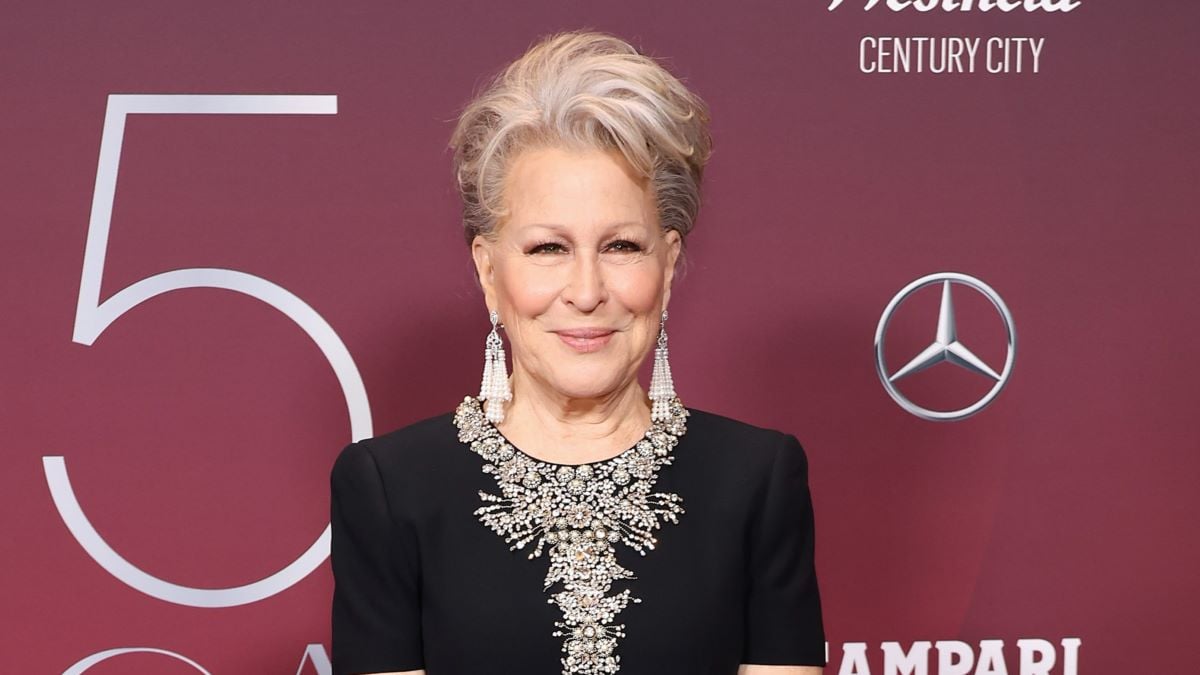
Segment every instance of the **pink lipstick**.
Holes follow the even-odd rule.
[[[555,331],[563,342],[578,352],[585,353],[596,351],[605,346],[611,338],[613,331],[606,329],[570,329],[572,330]]]

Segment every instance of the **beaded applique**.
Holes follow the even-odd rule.
[[[614,544],[621,541],[643,555],[658,543],[652,532],[661,526],[659,516],[673,524],[684,511],[681,497],[672,493],[651,493],[661,467],[672,463],[671,451],[685,432],[688,412],[676,396],[670,399],[667,419],[653,423],[643,439],[624,452],[607,460],[579,465],[558,465],[538,460],[513,447],[486,418],[479,399],[467,395],[453,416],[459,438],[486,461],[481,470],[494,476],[501,495],[479,492],[485,504],[474,512],[486,526],[505,538],[513,551],[532,544],[528,558],[539,557],[548,546],[550,564],[543,591],[561,581],[564,590],[552,593],[548,602],[559,606],[564,620],[555,622],[554,637],[564,637],[563,675],[611,675],[619,670],[620,655],[615,654],[618,638],[625,637],[624,624],[613,624],[614,617],[630,602],[641,603],[628,589],[609,595],[613,580],[637,578],[616,561]]]

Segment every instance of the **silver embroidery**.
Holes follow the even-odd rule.
[[[536,541],[529,558],[539,557],[547,545],[550,563],[543,591],[560,581],[564,590],[552,593],[548,603],[557,604],[564,616],[551,635],[564,638],[563,675],[611,675],[619,670],[620,656],[615,653],[618,638],[625,637],[624,624],[613,624],[614,618],[629,602],[640,603],[627,588],[609,596],[613,580],[637,578],[616,561],[614,545],[619,540],[644,555],[658,543],[652,532],[660,527],[659,516],[673,524],[684,511],[681,497],[672,493],[651,493],[661,467],[673,463],[671,452],[685,431],[688,412],[676,396],[670,400],[668,420],[653,423],[643,439],[617,457],[583,465],[561,465],[540,461],[514,448],[486,418],[478,398],[466,396],[453,416],[459,438],[486,461],[481,470],[494,476],[501,494],[478,493],[485,504],[474,512],[482,523],[506,539],[513,551]]]

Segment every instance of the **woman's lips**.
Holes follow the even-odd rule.
[[[612,331],[581,330],[557,332],[557,334],[564,343],[581,353],[596,351],[608,343],[613,333]]]

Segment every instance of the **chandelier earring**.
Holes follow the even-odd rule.
[[[664,421],[670,417],[670,402],[676,396],[673,384],[669,361],[665,324],[668,317],[668,312],[664,309],[661,316],[660,330],[655,351],[649,397],[653,403],[651,417],[652,421]]]
[[[498,312],[491,310],[489,316],[492,326],[486,341],[484,370],[483,371],[479,400],[485,402],[484,408],[487,419],[494,424],[502,422],[504,418],[503,404],[513,398],[509,384],[505,352],[497,327],[504,327],[499,322]]]

